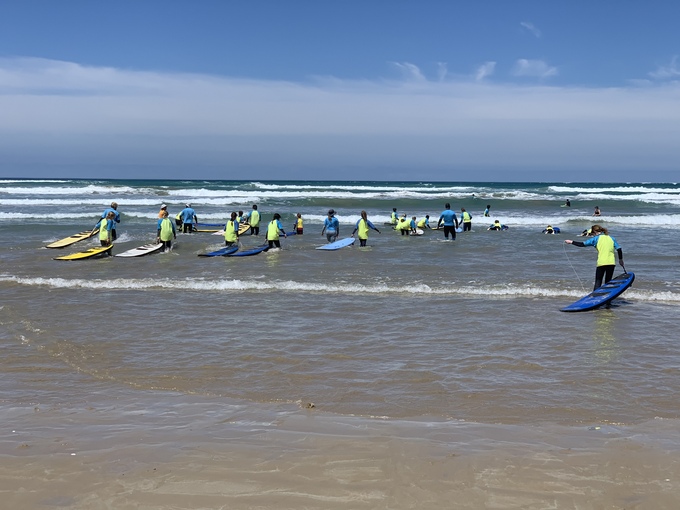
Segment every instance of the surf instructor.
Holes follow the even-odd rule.
[[[455,212],[451,210],[450,202],[445,204],[445,209],[440,216],[437,225],[439,229],[443,221],[444,229],[444,235],[447,240],[450,232],[453,241],[456,239],[456,230],[459,224]]]
[[[565,240],[565,244],[572,244],[579,247],[594,246],[598,252],[597,264],[595,278],[594,290],[598,289],[602,284],[604,278],[604,283],[608,283],[612,278],[616,264],[615,257],[615,253],[618,253],[619,264],[624,268],[622,249],[614,238],[610,236],[607,229],[599,225],[592,225],[592,231],[593,237],[583,242],[569,240]]]

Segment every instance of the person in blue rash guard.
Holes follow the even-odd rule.
[[[281,233],[286,237],[287,237],[282,224],[280,220],[281,217],[279,213],[275,213],[272,220],[268,225],[266,238],[267,238],[269,248],[273,248],[275,245],[278,249],[281,247],[279,239]]]
[[[412,218],[409,224],[410,228],[410,233],[415,235],[417,232],[416,216],[412,216]]]
[[[110,211],[114,214],[113,221],[114,221],[113,226],[111,230],[111,241],[115,241],[117,239],[116,226],[117,223],[120,223],[121,219],[120,214],[117,210],[118,205],[116,202],[112,202],[110,207],[104,210],[101,216],[101,219],[105,219]]]
[[[449,233],[452,235],[452,240],[456,240],[456,230],[458,227],[458,220],[455,212],[451,210],[450,202],[445,204],[445,209],[442,213],[438,221],[438,226],[439,228],[443,222],[444,230],[444,234],[446,239],[448,239]]]
[[[185,209],[181,210],[181,214],[183,225],[183,233],[189,233],[193,232],[195,223],[199,223],[194,209],[192,208],[190,203],[187,203]]]
[[[594,236],[582,242],[579,241],[565,240],[565,244],[572,244],[579,247],[594,246],[598,252],[597,264],[595,278],[594,291],[602,285],[604,278],[604,283],[609,282],[612,278],[616,264],[615,257],[615,253],[618,253],[619,264],[624,267],[622,249],[615,239],[610,236],[607,229],[599,225],[592,225],[592,232]]]
[[[328,217],[324,221],[324,226],[321,233],[322,237],[326,233],[327,240],[330,244],[335,241],[339,235],[339,222],[337,218],[335,218],[335,212],[332,208],[328,212]]]
[[[425,218],[421,219],[417,224],[417,228],[423,229],[423,230],[427,229],[431,229],[431,228],[429,224],[429,215],[426,215]]]
[[[380,234],[380,230],[375,227],[370,220],[367,219],[367,215],[366,211],[361,211],[361,218],[357,222],[354,230],[351,235],[353,238],[358,229],[358,235],[360,242],[360,247],[365,247],[367,242],[369,230],[370,229],[374,230]]]
[[[163,217],[158,220],[157,225],[157,242],[163,244],[162,251],[164,252],[172,249],[172,239],[176,239],[176,229],[175,224],[167,217],[169,216],[167,210],[163,212]]]

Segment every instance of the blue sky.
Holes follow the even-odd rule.
[[[361,0],[86,1],[15,0],[0,3],[0,177],[57,177],[429,180],[678,181],[680,158],[680,40],[677,28],[680,2],[574,1],[439,1]]]

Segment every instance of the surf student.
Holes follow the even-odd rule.
[[[490,217],[490,212],[491,205],[487,205],[483,215],[485,216],[483,217]]]
[[[267,238],[269,248],[273,248],[275,245],[278,249],[281,247],[279,239],[280,239],[280,233],[287,237],[280,220],[281,217],[279,213],[275,213],[272,220],[268,225],[266,238]]]
[[[181,228],[182,226],[182,211],[179,211],[175,217],[175,223],[178,228]]]
[[[169,219],[167,210],[165,210],[162,218],[157,221],[157,243],[162,243],[163,245],[161,251],[165,252],[171,250],[172,246],[172,239],[176,239],[176,228],[174,223]]]
[[[440,216],[440,217],[436,226],[440,227],[443,221],[444,229],[444,235],[447,240],[450,232],[453,241],[456,239],[456,230],[459,224],[456,214],[451,209],[450,203],[445,203],[445,209]]]
[[[551,225],[547,225],[547,227],[541,232],[544,234],[556,234],[560,233],[560,231],[559,227],[552,227]]]
[[[195,229],[194,224],[199,223],[194,209],[192,208],[190,203],[187,203],[185,209],[181,210],[182,225],[183,229],[183,233],[191,233]]]
[[[593,216],[601,216],[601,212],[598,206],[595,206]]]
[[[328,212],[328,217],[324,221],[324,226],[321,233],[322,237],[325,233],[329,244],[335,241],[339,235],[339,222],[337,218],[335,218],[335,212],[332,208]]]
[[[470,231],[471,231],[471,222],[472,216],[467,212],[465,208],[461,208],[461,220],[463,224],[463,232]]]
[[[429,215],[427,215],[422,219],[417,222],[417,228],[424,229],[431,229],[431,227],[429,224]]]
[[[295,231],[297,235],[303,235],[303,220],[301,216],[301,213],[297,213],[295,222],[293,228]]]
[[[586,237],[590,237],[593,235],[592,230],[592,228],[588,228],[588,229],[583,230],[581,234],[579,234],[579,236]]]
[[[371,221],[367,219],[367,215],[366,211],[361,210],[361,218],[357,222],[351,236],[352,238],[358,230],[358,237],[360,241],[360,247],[365,247],[367,242],[369,230],[371,229],[374,230],[380,234],[379,229],[374,226]]]
[[[570,207],[571,205],[570,199],[566,199],[565,204],[566,207]]]
[[[592,226],[592,232],[594,236],[582,242],[579,241],[565,240],[565,244],[572,244],[578,247],[593,246],[597,249],[598,253],[594,287],[593,291],[601,286],[603,282],[606,283],[612,279],[616,264],[615,255],[615,251],[618,255],[619,265],[624,266],[622,249],[617,242],[615,238],[610,236],[607,229],[597,224]]]
[[[158,216],[159,219],[161,219],[164,217],[164,213],[167,213],[167,206],[166,204],[162,204],[159,211]]]
[[[115,217],[115,211],[109,211],[104,218],[101,219],[99,223],[99,237],[101,246],[105,247],[111,245],[113,240],[113,233],[115,225],[114,221]]]
[[[507,227],[506,226],[501,224],[499,220],[495,219],[493,224],[488,227],[488,230],[494,230],[499,231],[507,229]]]
[[[225,228],[225,245],[228,247],[238,243],[238,239],[239,223],[237,219],[238,217],[236,212],[232,212],[230,218],[226,223]]]
[[[243,215],[244,215],[243,211],[238,211],[238,215],[237,216],[236,221],[240,224],[245,221],[244,220]]]
[[[393,208],[391,215],[390,222],[392,225],[396,225],[398,222],[397,208]]]
[[[405,214],[404,216],[400,218],[398,223],[395,228],[397,230],[401,232],[401,235],[408,235],[410,231],[411,227],[410,226],[410,222],[406,220]]]
[[[116,226],[115,224],[121,222],[120,214],[117,210],[118,204],[115,202],[111,202],[111,206],[103,211],[101,216],[101,220],[107,217],[108,213],[112,212],[114,215],[114,224],[111,230],[111,240],[114,241],[117,239]]]
[[[249,217],[250,231],[250,235],[259,235],[259,226],[261,217],[256,204],[252,204],[252,211]]]

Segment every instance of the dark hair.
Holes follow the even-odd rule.
[[[445,208],[449,209],[450,207],[450,203],[446,203],[445,206]]]
[[[275,213],[273,217],[275,219],[280,219],[281,217],[279,213]]]
[[[232,212],[231,215],[231,220],[233,221],[237,217],[237,213],[236,212]]]
[[[257,208],[258,208],[256,204],[253,204],[252,209],[257,210]]]

